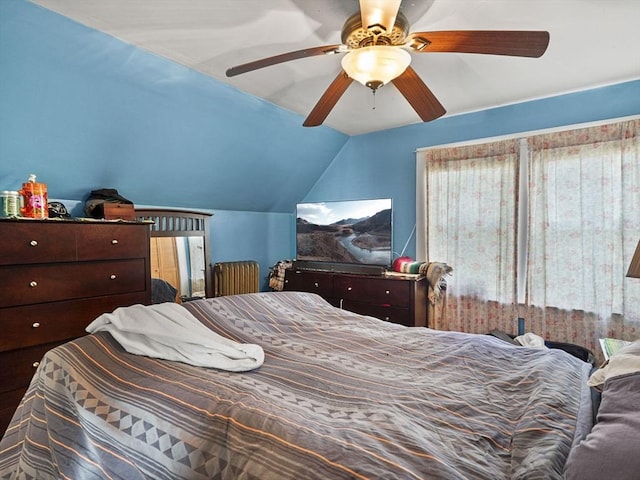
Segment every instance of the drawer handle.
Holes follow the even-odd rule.
[[[383,319],[386,321],[390,321],[390,317],[387,316]]]
[[[36,240],[32,240],[29,242],[30,246],[34,247],[38,245],[38,242]]]
[[[314,285],[317,289],[319,286],[318,282],[314,282]]]
[[[387,290],[384,292],[388,295],[391,293],[389,292],[391,291]]]
[[[38,328],[40,327],[40,323],[38,322],[34,322],[32,325],[33,328]]]
[[[32,366],[34,367],[32,368],[37,368],[39,366],[40,362],[38,361],[34,362],[33,362]]]
[[[352,287],[348,287],[347,290],[348,291],[352,291]]]
[[[38,285],[36,281],[31,281],[29,284],[30,287],[33,288],[37,287],[37,285]]]
[[[118,240],[117,239],[113,239],[112,241],[111,239],[111,243],[114,245],[118,244]]]
[[[111,274],[110,277],[111,280],[115,280],[116,279],[116,275],[115,274]]]

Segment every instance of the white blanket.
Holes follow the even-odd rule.
[[[148,306],[138,305],[118,308],[112,313],[105,313],[95,319],[85,330],[90,333],[101,331],[107,331],[116,339],[127,352],[135,354],[181,362],[197,366],[207,367],[230,371],[247,371],[260,367],[265,359],[263,349],[258,345],[239,343],[216,334],[205,326],[185,308],[175,303],[162,303]]]

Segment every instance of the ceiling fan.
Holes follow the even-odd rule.
[[[276,55],[229,68],[225,75],[231,77],[280,63],[313,56],[344,53],[341,72],[329,86],[303,123],[305,127],[321,125],[352,81],[356,80],[374,91],[391,81],[424,122],[439,118],[447,111],[410,65],[411,53],[453,52],[528,57],[539,57],[546,51],[549,41],[549,33],[545,31],[518,31],[458,30],[409,33],[409,22],[399,9],[401,0],[359,0],[360,11],[348,18],[342,29],[341,44],[319,46]]]

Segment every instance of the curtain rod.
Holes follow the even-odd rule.
[[[489,137],[485,137],[474,139],[422,147],[417,148],[413,153],[417,153],[428,150],[439,148],[449,148],[458,147],[504,140],[519,139],[532,136],[582,128],[587,128],[614,123],[618,123],[631,120],[640,119],[640,114],[636,114],[629,116],[603,120],[548,128],[544,129],[521,132],[499,136]]]

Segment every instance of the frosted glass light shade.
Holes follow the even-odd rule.
[[[349,77],[364,85],[374,89],[389,82],[403,73],[409,65],[411,61],[411,55],[403,49],[397,46],[393,46],[376,45],[362,48],[351,51],[344,56],[341,63],[344,70]]]

